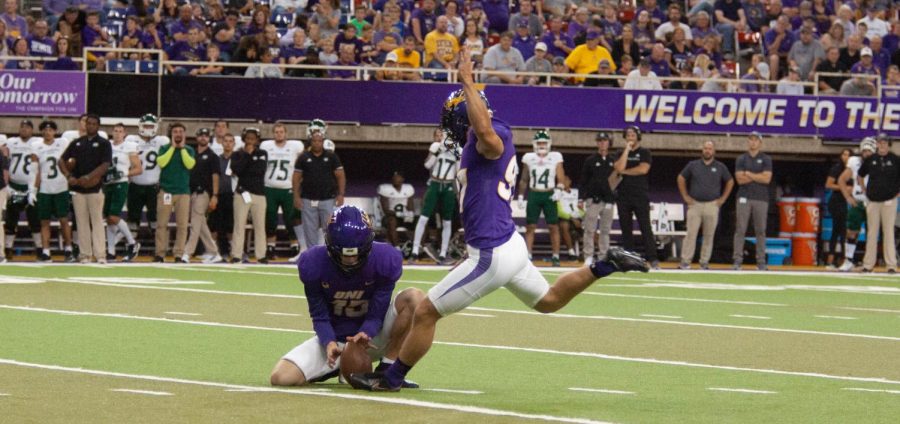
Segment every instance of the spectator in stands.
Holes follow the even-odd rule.
[[[641,47],[643,53],[649,52],[655,42],[655,27],[650,20],[650,16],[647,11],[643,11],[638,14],[636,19],[632,24],[635,40]]]
[[[568,13],[567,8],[571,3],[567,0],[544,0],[537,3],[539,13],[540,13],[546,16],[564,16]]]
[[[840,23],[834,22],[826,34],[825,32],[820,39],[820,42],[825,50],[831,47],[842,48],[847,46],[847,38],[845,35],[844,28]]]
[[[402,68],[415,69],[419,68],[421,61],[419,52],[416,49],[416,42],[415,37],[410,35],[405,37],[402,49],[398,48],[391,53],[395,54],[397,65]],[[419,72],[413,71],[403,72],[403,79],[408,80],[418,80],[422,78]]]
[[[861,59],[861,51],[864,46],[862,40],[862,36],[858,34],[854,34],[847,37],[847,46],[840,49],[840,60],[845,68],[849,70]]]
[[[680,73],[680,70],[684,69],[691,70],[694,57],[689,41],[685,38],[686,34],[682,28],[676,28],[670,35],[672,41],[667,45],[669,64],[670,69],[672,74]]]
[[[567,35],[574,40],[580,36],[587,33],[590,19],[590,15],[586,7],[578,7],[568,24],[567,31]]]
[[[816,29],[819,34],[824,34],[830,30],[832,26],[832,19],[835,13],[831,6],[824,0],[812,0],[812,15],[815,20]]]
[[[415,194],[415,188],[410,184],[406,184],[402,173],[398,171],[394,171],[391,179],[391,183],[379,185],[377,192],[381,209],[383,213],[382,224],[386,230],[387,239],[390,244],[396,247],[400,247],[400,242],[397,229],[401,224],[411,224],[415,216],[415,211],[413,205],[413,197]]]
[[[885,76],[887,72],[887,68],[891,63],[891,55],[883,46],[883,39],[878,36],[871,37],[869,46],[872,53],[873,66],[878,70],[879,75]]]
[[[771,181],[772,173],[772,161],[770,157],[761,151],[762,141],[762,135],[754,131],[748,138],[748,151],[737,158],[735,168],[735,178],[738,183],[735,229],[733,240],[733,269],[739,270],[743,262],[743,247],[748,224],[752,217],[756,240],[756,261],[758,270],[766,270],[766,224],[768,209],[769,192],[768,187]]]
[[[735,54],[735,31],[739,32],[744,31],[747,26],[745,13],[741,4],[738,0],[716,0],[715,7],[715,16],[717,24],[716,28],[722,35],[723,53],[728,54],[728,53]]]
[[[598,87],[619,88],[618,79],[616,78],[587,78],[583,85],[586,87]],[[615,75],[612,70],[611,61],[607,59],[601,59],[598,65],[598,69],[589,75],[597,75],[607,77]]]
[[[854,77],[843,82],[839,91],[842,96],[861,96],[870,97],[875,95],[876,91],[875,86],[867,79],[863,77]]]
[[[516,23],[520,22],[522,19],[527,20],[530,35],[536,38],[540,38],[544,31],[543,18],[534,13],[534,6],[531,0],[523,0],[519,2],[519,11],[511,15],[508,24],[509,28],[514,28]],[[448,3],[454,3],[452,0],[451,2]]]
[[[755,32],[759,32],[765,28],[767,29],[769,21],[766,18],[766,6],[762,0],[744,0],[742,3],[742,7],[744,11],[747,26],[744,30]]]
[[[397,54],[391,51],[386,57],[381,69],[378,70],[375,75],[375,79],[379,81],[402,80],[403,78],[403,73],[398,70],[399,66],[397,60]]]
[[[651,69],[649,58],[642,58],[637,69],[632,71],[628,74],[624,84],[624,89],[635,90],[662,90],[662,86],[656,74]]]
[[[803,26],[800,30],[800,38],[792,46],[788,54],[788,62],[799,69],[800,79],[803,81],[810,81],[813,77],[813,72],[824,57],[825,53],[819,41],[814,39],[812,30]]]
[[[884,4],[875,4],[867,9],[867,13],[865,17],[857,21],[857,24],[861,23],[865,23],[868,29],[865,36],[870,39],[874,36],[884,37],[890,32],[890,28],[887,22],[879,18],[881,12],[885,10]],[[7,0],[7,5],[10,0]]]
[[[437,27],[437,17],[435,13],[435,0],[423,0],[421,7],[413,11],[412,16],[410,21],[412,34],[416,39],[418,43],[424,43],[427,35]],[[449,18],[447,22],[444,32],[449,32]]]
[[[708,66],[710,72],[707,79],[706,79],[698,90],[702,92],[728,92],[729,88],[727,79],[731,78],[731,72],[726,66],[716,67],[712,62]]]
[[[281,62],[290,65],[305,64],[308,57],[307,52],[308,48],[312,45],[306,36],[306,31],[299,27],[294,33],[293,38],[293,43],[290,45],[281,49]],[[300,73],[298,69],[288,69],[287,74],[293,76],[298,76]]]
[[[891,87],[896,87],[900,86],[900,68],[896,65],[889,65],[887,72],[887,77],[884,83],[884,86]],[[896,93],[894,96],[895,98],[900,97]]]
[[[682,254],[679,269],[689,269],[694,256],[697,238],[702,227],[702,245],[699,261],[701,269],[708,269],[714,243],[714,238],[719,215],[719,209],[728,199],[734,184],[731,174],[726,165],[715,159],[715,146],[713,141],[709,140],[703,143],[701,158],[689,162],[677,177],[677,184],[681,195],[687,206],[686,220],[687,234],[682,244]]]
[[[863,47],[860,52],[860,60],[850,68],[850,74],[857,74],[880,75],[880,70],[874,65],[873,58],[872,49],[868,47]]]
[[[459,43],[467,49],[475,60],[480,61],[483,57],[486,44],[482,33],[476,21],[471,19],[467,19],[465,25],[465,32]]]
[[[703,48],[705,38],[710,35],[719,36],[719,32],[711,25],[711,20],[709,14],[705,11],[700,10],[696,15],[695,24],[691,29],[692,43],[695,48]]]
[[[527,61],[533,54],[537,41],[530,33],[528,25],[528,21],[523,19],[514,26],[515,30],[514,38],[511,45],[522,54],[523,60]]]
[[[358,66],[358,63],[354,61],[354,51],[350,46],[344,45],[339,54],[339,61],[334,65],[341,66]],[[339,79],[355,79],[357,75],[356,71],[351,69],[329,69],[328,74],[330,78]]]
[[[160,49],[164,49],[164,36],[160,32],[158,28],[158,24],[152,20],[148,20],[143,27],[143,31],[145,35],[145,48]]]
[[[356,28],[357,34],[361,34],[362,30],[363,24],[369,22],[368,7],[366,3],[362,3],[354,6],[353,14],[354,14],[353,18],[348,21],[348,24],[353,26]]]
[[[117,37],[118,41],[117,45],[122,48],[136,49],[145,48],[145,36],[141,28],[140,19],[136,16],[130,16],[126,18],[124,31]]]
[[[891,32],[883,38],[883,44],[890,54],[893,55],[898,51],[898,45],[900,45],[900,19],[892,19],[890,23],[891,25]]]
[[[621,66],[622,56],[627,55],[631,57],[641,57],[641,48],[635,40],[634,37],[634,30],[632,26],[627,25],[622,28],[621,37],[615,40],[612,45],[612,49],[611,53],[613,60],[617,67]]]
[[[519,50],[512,47],[514,36],[512,32],[507,31],[502,34],[499,43],[489,48],[486,53],[483,60],[484,70],[489,71],[501,72],[501,74],[488,74],[484,81],[488,83],[522,84],[524,81],[524,77],[520,75],[516,75],[516,72],[520,72],[525,70],[525,63],[522,55]]]
[[[82,46],[81,39],[81,31],[85,22],[85,16],[75,7],[70,5],[66,10],[62,17],[58,21],[53,37],[57,39],[64,37],[70,40],[70,55],[80,55]],[[9,32],[6,30],[6,36],[9,37]]]
[[[764,38],[765,50],[769,56],[769,65],[773,79],[777,79],[781,71],[784,67],[782,64],[787,65],[787,57],[795,41],[794,35],[790,30],[790,23],[787,16],[780,16],[777,20],[775,26],[765,34]]]
[[[160,168],[159,185],[159,191],[157,195],[157,228],[155,240],[155,253],[154,262],[164,262],[164,258],[169,247],[169,234],[168,225],[173,211],[175,213],[176,229],[176,238],[173,250],[176,264],[185,262],[183,256],[187,239],[190,214],[190,173],[196,164],[196,154],[194,148],[186,144],[185,126],[179,123],[174,123],[170,127],[171,144],[167,144],[161,147],[156,161]]]
[[[690,42],[693,38],[691,29],[688,25],[681,22],[682,15],[680,7],[676,4],[673,3],[668,6],[668,20],[657,27],[654,35],[656,40],[664,43],[668,43],[671,40],[670,35],[676,28],[681,28],[685,34],[685,38]]]
[[[230,252],[230,242],[232,238],[234,209],[232,184],[233,178],[230,169],[230,160],[235,148],[235,137],[230,133],[225,132],[218,145],[222,149],[219,155],[219,175],[218,206],[210,212],[208,219],[209,228],[217,243],[217,251],[222,252]],[[211,148],[212,154],[216,153]]]
[[[45,57],[49,57],[54,55],[53,49],[56,42],[52,38],[48,36],[49,26],[46,20],[40,19],[34,23],[32,34],[27,37],[28,43],[28,56]]]
[[[672,73],[666,56],[671,52],[667,52],[666,48],[660,43],[653,44],[653,46],[648,57],[651,69],[658,77],[669,77]],[[663,87],[668,84],[663,83]]]
[[[444,4],[444,12],[443,16],[447,17],[448,21],[448,32],[458,38],[463,35],[465,28],[465,23],[463,18],[459,14],[459,4],[455,1],[449,1]]]
[[[374,28],[371,24],[367,23],[363,25],[362,35],[358,37],[361,44],[361,51],[359,55],[359,62],[369,65],[378,65],[377,59],[380,54],[374,42]]]
[[[578,46],[569,54],[565,61],[567,67],[572,70],[574,74],[588,74],[597,70],[600,60],[605,59],[609,60],[612,64],[612,70],[615,71],[615,65],[612,61],[612,57],[607,49],[599,45],[601,33],[595,31],[587,32],[586,39],[586,43]],[[576,77],[576,82],[582,82],[583,78]]]
[[[650,150],[640,146],[641,138],[640,128],[634,126],[629,126],[624,131],[625,146],[618,156],[614,164],[614,170],[622,177],[618,180],[617,195],[617,205],[619,220],[622,231],[622,245],[629,250],[633,250],[634,243],[632,235],[633,229],[632,213],[637,218],[641,232],[644,246],[643,256],[651,263],[651,268],[658,269],[659,265],[656,253],[656,244],[650,220],[649,187],[648,175],[652,164],[652,156]]]
[[[387,54],[396,49],[402,44],[403,40],[401,36],[394,32],[376,31],[373,39],[378,53],[375,60],[379,63],[383,63]]]
[[[739,91],[752,93],[767,92],[769,87],[770,86],[753,83],[753,81],[769,81],[769,71],[770,71],[763,55],[759,54],[756,54],[752,56],[750,65],[748,71],[741,79],[743,81],[748,81],[748,83],[740,84]]]
[[[188,37],[186,41],[180,41],[175,43],[165,52],[168,60],[197,62],[202,61],[206,58],[206,47],[201,43],[202,37],[199,28],[192,28],[188,30]],[[174,75],[188,75],[197,66],[185,65],[166,65],[168,72]]]
[[[354,55],[354,61],[357,62],[360,60],[360,55],[362,51],[364,43],[356,37],[357,30],[355,26],[350,24],[344,24],[341,32],[337,34],[334,40],[334,50],[340,53],[346,47],[353,51]]]
[[[333,65],[337,63],[339,59],[338,53],[334,48],[334,36],[320,40],[319,45],[320,50],[318,56],[320,63],[324,65]]]
[[[488,31],[500,33],[513,30],[508,24],[510,15],[510,2],[506,0],[483,0],[482,3],[483,9],[489,23]]]
[[[338,0],[324,0],[313,6],[314,13],[311,17],[309,22],[317,24],[319,29],[319,37],[324,38],[338,34],[341,17],[341,12],[340,5]],[[312,36],[312,31],[309,32]]]
[[[656,0],[644,0],[643,5],[636,10],[636,14],[638,16],[642,13],[646,11],[650,20],[653,24],[654,28],[662,24],[667,19],[665,14],[659,7]]]
[[[525,72],[542,72],[549,73],[553,72],[553,67],[551,62],[547,58],[547,45],[542,42],[538,42],[535,47],[533,56],[525,62]],[[529,76],[527,79],[527,84],[531,85],[544,84],[547,82],[547,77],[543,76]]]
[[[579,196],[579,207],[585,209],[583,248],[585,263],[594,262],[594,242],[596,231],[600,231],[596,257],[604,258],[609,247],[609,238],[612,224],[615,205],[615,189],[620,178],[614,168],[615,159],[610,150],[612,139],[608,133],[600,132],[595,136],[597,151],[586,159],[582,165]]]
[[[897,274],[897,257],[894,233],[897,215],[898,191],[900,187],[900,158],[890,151],[890,142],[886,134],[879,134],[876,138],[876,152],[862,163],[859,169],[857,178],[860,184],[865,186],[864,192],[868,202],[866,206],[866,219],[868,234],[863,262],[863,272],[870,272],[875,268],[878,252],[878,237],[874,237],[881,229],[881,236],[884,260],[888,274]]]
[[[562,17],[555,15],[550,18],[549,31],[545,34],[541,40],[548,46],[548,55],[552,57],[566,57],[575,49],[575,44],[572,38],[562,31],[563,25]]]
[[[171,38],[173,43],[182,42],[188,42],[190,37],[189,31],[194,28],[195,28],[202,33],[205,29],[204,24],[193,18],[193,9],[190,4],[186,4],[178,8],[179,19],[173,23],[169,29],[169,35]]]
[[[305,238],[309,247],[322,244],[320,230],[324,229],[334,208],[344,204],[344,199],[346,180],[343,166],[338,156],[333,152],[324,149],[325,130],[323,126],[318,129],[314,129],[310,131],[309,149],[300,155],[295,164],[292,184],[295,209],[301,210],[303,227]]]
[[[207,214],[214,211],[218,208],[220,184],[220,175],[221,169],[218,156],[209,149],[210,133],[209,128],[200,128],[196,134],[197,147],[196,154],[196,164],[190,171],[190,233],[182,260],[188,264],[195,251],[199,241],[203,242],[205,252],[204,263],[217,263],[222,261],[217,245],[211,234],[207,219]],[[230,205],[222,205],[226,207]]]
[[[262,33],[269,21],[269,14],[267,8],[263,7],[257,7],[253,12],[251,19],[243,30],[243,36],[253,36]],[[327,2],[324,2],[317,5],[320,9],[327,7]],[[182,11],[182,20],[184,19]]]
[[[854,11],[848,4],[844,3],[838,8],[834,23],[843,26],[845,37],[855,34],[856,28],[854,17]]]
[[[618,11],[615,5],[608,2],[603,8],[603,15],[599,22],[602,33],[603,31],[604,37],[603,44],[612,48],[616,40],[622,36],[624,25],[618,21]]]
[[[55,52],[57,56],[55,61],[49,61],[44,65],[44,69],[49,70],[77,70],[81,68],[68,56],[69,44],[69,40],[66,38],[58,38],[56,42]]]
[[[112,152],[110,142],[98,134],[100,119],[98,115],[91,114],[86,117],[86,135],[78,138],[71,142],[63,154],[60,170],[67,178],[70,190],[75,193],[72,200],[74,208],[76,224],[79,231],[80,262],[87,263],[94,257],[98,263],[105,263],[105,234],[102,214],[103,210],[102,179],[112,162]]]
[[[257,263],[264,264],[269,263],[265,256],[266,248],[265,217],[266,201],[264,186],[264,180],[267,168],[268,157],[266,151],[259,149],[260,139],[259,128],[247,127],[242,132],[242,137],[245,143],[243,149],[234,152],[230,159],[230,171],[233,178],[237,178],[233,206],[234,212],[233,217],[234,225],[232,233],[231,263],[240,263],[244,255],[244,247],[245,233],[248,215],[252,222],[254,237],[254,249]]]
[[[274,58],[270,49],[263,48],[259,50],[259,60],[253,65],[248,67],[244,76],[251,78],[280,78],[283,76],[281,67],[277,66],[267,66],[273,64]],[[357,65],[352,60],[353,53],[352,50],[345,49],[352,65]]]
[[[566,74],[570,73],[569,69],[565,63],[565,59],[561,57],[555,57],[552,61],[553,73],[558,74]],[[552,76],[551,79],[551,85],[556,87],[561,86],[567,86],[576,85],[573,77]]]
[[[804,94],[804,88],[801,82],[800,69],[796,66],[791,66],[787,76],[779,81],[776,87],[776,93],[783,95],[800,95]]]
[[[627,77],[634,69],[633,59],[628,55],[623,55],[620,60],[621,60],[621,66],[616,69],[615,74],[623,77]],[[626,78],[621,78],[617,80],[620,87],[624,87],[625,82]]]
[[[852,150],[848,148],[844,148],[841,152],[838,162],[834,164],[829,171],[826,179],[825,188],[831,191],[827,205],[827,209],[831,216],[832,220],[832,231],[828,246],[828,255],[826,259],[826,268],[832,270],[837,268],[840,256],[836,254],[838,246],[843,247],[846,239],[848,204],[841,191],[839,181],[841,175],[847,166],[848,159],[852,156]]]
[[[100,24],[100,14],[96,11],[87,12],[85,25],[82,29],[81,35],[81,39],[84,47],[105,47],[109,45],[111,39],[107,31]]]
[[[220,48],[215,44],[210,44],[206,49],[206,57],[204,60],[207,62],[212,62],[213,64],[202,65],[193,69],[188,73],[191,75],[220,75],[223,73],[224,67],[216,64],[222,62],[220,55]]]
[[[424,46],[425,54],[424,63],[426,68],[453,70],[458,60],[459,45],[457,39],[447,32],[448,26],[448,19],[442,16],[437,18],[434,30],[428,33],[425,38]],[[443,80],[447,80],[447,74],[437,74],[436,79]]]
[[[6,25],[7,31],[7,35],[15,39],[28,37],[29,33],[28,24],[25,18],[18,14],[19,8],[18,0],[4,0],[4,14],[0,15],[0,19],[2,19]]]
[[[26,59],[15,59],[7,61],[4,69],[13,70],[32,70],[37,68],[38,64],[34,61]],[[12,46],[11,56],[20,57],[27,57],[29,56],[27,39],[20,38],[15,40]]]
[[[467,18],[475,21],[478,25],[480,31],[484,33],[488,33],[489,25],[488,18],[484,12],[483,6],[482,2],[477,0],[470,3]]]
[[[825,60],[821,61],[815,69],[815,73],[847,73],[848,69],[843,64],[840,60],[840,50],[836,47],[831,47],[826,50]],[[838,76],[827,76],[823,75],[818,78],[819,92],[833,94],[837,93],[846,78]]]

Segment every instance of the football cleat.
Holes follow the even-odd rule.
[[[391,365],[383,362],[380,362],[378,366],[375,368],[374,373],[382,374],[387,371],[390,366]],[[401,383],[401,388],[416,389],[420,387],[417,383],[409,380],[404,380],[402,384]]]
[[[844,272],[848,272],[852,271],[854,266],[853,262],[849,260],[845,260],[843,264],[839,267],[839,271]]]
[[[551,263],[552,267],[560,267],[561,265],[560,260],[559,258],[554,256],[554,257],[551,258]]]
[[[155,263],[164,263],[164,258],[160,256],[154,256],[153,261]]]
[[[376,392],[398,392],[402,387],[391,387],[382,373],[373,373],[355,373],[351,374],[349,383],[354,389],[371,391]]]
[[[52,258],[48,255],[42,252],[37,255],[37,260],[38,262],[47,263],[52,262]]]
[[[64,262],[69,263],[73,263],[77,261],[76,255],[75,257],[72,250],[66,251],[65,254]]]
[[[646,260],[637,254],[618,247],[608,249],[606,261],[614,267],[620,272],[637,271],[644,272],[648,272],[650,267]]]
[[[275,260],[276,258],[275,250],[275,246],[271,245],[267,246],[265,258],[268,260]]]
[[[130,262],[134,260],[139,254],[140,247],[140,243],[136,243],[134,244],[128,245],[126,249],[126,253],[123,257],[122,262]]]
[[[265,257],[258,259],[257,260],[257,264],[260,264],[265,265],[269,264],[269,259]]]

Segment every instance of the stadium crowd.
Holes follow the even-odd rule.
[[[378,0],[371,4],[341,0],[230,0],[226,1],[132,0],[44,0],[42,16],[22,15],[18,0],[4,0],[4,14],[0,15],[0,35],[6,39],[0,51],[0,61],[6,69],[77,69],[71,57],[80,57],[84,47],[113,47],[163,50],[169,60],[184,62],[213,62],[205,65],[169,64],[167,72],[178,75],[236,74],[257,77],[306,77],[357,78],[357,73],[349,69],[287,68],[263,64],[354,66],[373,66],[377,80],[447,80],[447,74],[428,69],[453,69],[461,45],[472,51],[479,69],[494,72],[483,76],[483,82],[510,84],[548,84],[547,77],[517,75],[517,71],[609,75],[617,78],[552,77],[549,84],[751,92],[772,91],[786,95],[812,91],[799,82],[816,81],[815,73],[829,73],[818,80],[819,92],[861,95],[872,94],[874,77],[886,85],[900,85],[900,4],[887,0],[669,0],[581,0],[506,1],[502,0]],[[108,60],[156,59],[142,52],[98,54],[89,56],[93,67],[104,68]],[[53,61],[18,59],[25,56],[57,58]],[[849,79],[839,74],[853,73],[872,77]],[[657,80],[666,77],[695,78],[682,81]],[[710,78],[737,80],[727,84]],[[247,66],[224,66],[230,61]],[[779,84],[756,84],[761,80]]]

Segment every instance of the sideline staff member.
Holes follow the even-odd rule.
[[[707,269],[711,257],[715,232],[718,222],[720,206],[724,204],[731,192],[734,182],[731,174],[723,163],[715,159],[715,146],[713,141],[707,141],[703,144],[701,158],[690,162],[677,177],[677,184],[681,195],[688,206],[687,217],[687,235],[684,239],[680,269],[689,269],[695,252],[697,235],[702,226],[702,238],[701,254],[699,260],[701,269]]]
[[[622,176],[617,192],[617,205],[622,235],[623,247],[628,250],[633,250],[632,221],[632,213],[637,218],[644,244],[644,256],[654,269],[659,269],[659,263],[656,253],[656,244],[650,220],[649,187],[649,180],[648,175],[652,162],[651,151],[640,146],[641,135],[640,129],[636,126],[629,126],[624,131],[626,146],[619,156],[614,165],[615,171]]]
[[[767,270],[765,253],[767,216],[769,195],[768,186],[771,181],[772,173],[772,162],[770,157],[761,151],[762,137],[760,133],[753,131],[748,138],[748,151],[737,158],[735,169],[735,178],[739,186],[737,194],[735,233],[733,240],[733,269],[740,270],[743,262],[743,253],[744,239],[749,221],[752,216],[756,240],[756,253],[757,269],[762,270]]]
[[[267,168],[268,155],[266,151],[259,148],[260,142],[260,129],[249,127],[242,130],[242,137],[245,143],[243,149],[237,151],[232,154],[230,164],[230,170],[237,179],[237,183],[233,200],[234,213],[233,217],[234,221],[231,263],[237,263],[243,260],[245,233],[248,213],[252,221],[254,236],[254,250],[257,263],[267,264],[266,249],[265,217],[267,202],[265,195],[264,181]]]
[[[346,181],[343,167],[338,156],[332,151],[324,150],[324,130],[313,130],[310,135],[310,149],[299,156],[296,160],[292,183],[294,196],[294,205],[296,209],[301,210],[304,234],[308,247],[313,247],[322,243],[319,229],[324,230],[335,208],[343,205],[345,185]]]
[[[98,263],[106,263],[105,250],[105,233],[103,219],[104,196],[102,192],[102,178],[107,172],[112,160],[112,148],[110,142],[98,134],[101,119],[95,113],[86,116],[86,135],[78,138],[72,142],[62,155],[62,165],[60,169],[67,178],[70,190],[74,192],[73,203],[79,238],[80,259],[82,263],[88,263],[93,255]]]
[[[880,227],[882,234],[884,258],[888,274],[895,274],[897,270],[897,258],[894,234],[897,211],[897,198],[900,187],[900,159],[890,151],[890,143],[885,134],[879,134],[876,140],[876,153],[864,160],[859,170],[857,179],[862,187],[864,178],[868,176],[868,184],[864,186],[866,196],[869,201],[866,208],[868,234],[866,244],[866,249],[863,261],[863,272],[871,272],[876,264],[877,254],[877,234]]]
[[[609,245],[609,240],[615,205],[615,195],[613,191],[615,187],[609,180],[617,181],[619,177],[614,168],[615,161],[609,151],[612,143],[612,137],[607,132],[599,132],[596,136],[597,152],[587,158],[583,164],[580,184],[579,203],[583,202],[585,213],[583,220],[584,235],[583,240],[583,249],[585,264],[589,265],[594,263],[594,235],[599,225],[600,231],[596,257],[605,258]]]

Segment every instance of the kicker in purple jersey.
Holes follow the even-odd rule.
[[[477,139],[471,130],[468,135],[469,141],[464,145],[458,175],[461,187],[461,215],[467,244],[475,248],[484,249],[496,247],[508,241],[516,230],[512,217],[510,201],[515,191],[515,183],[518,171],[515,148],[513,142],[512,133],[508,124],[496,118],[492,118],[492,127],[503,142],[504,148],[502,156],[495,160],[490,160],[479,154],[476,149]]]
[[[302,254],[298,263],[300,278],[304,286],[314,329],[322,346],[326,346],[330,341],[344,342],[347,336],[352,336],[363,330],[369,337],[375,337],[380,331],[389,306],[394,288],[402,273],[402,254],[389,244],[375,242],[364,266],[350,275],[342,273],[329,257],[326,247],[322,245],[311,248]]]

